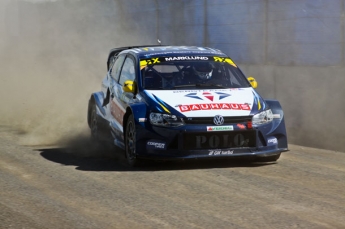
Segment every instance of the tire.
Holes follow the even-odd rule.
[[[93,102],[90,113],[90,121],[91,137],[92,149],[99,150],[113,150],[114,148],[113,139],[109,138],[110,134],[109,132],[109,137],[104,131],[104,129],[102,129],[102,121],[101,123],[102,118],[101,117],[97,115],[96,106]]]
[[[91,113],[90,127],[91,131],[91,138],[94,142],[98,142],[98,144],[100,140],[99,137],[99,121],[97,115],[96,109],[96,105],[94,104],[92,104]]]
[[[279,154],[271,156],[263,157],[258,157],[256,160],[256,162],[274,162],[278,160],[280,158],[281,154],[280,152]]]
[[[134,167],[138,165],[139,164],[139,160],[137,159],[136,148],[136,129],[134,119],[132,113],[128,118],[126,126],[125,139],[125,157],[126,155],[127,163],[132,167]]]

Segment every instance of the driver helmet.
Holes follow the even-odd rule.
[[[211,79],[213,70],[212,65],[208,62],[197,62],[199,63],[195,63],[192,68],[193,68],[193,70],[194,74],[198,76],[201,80],[206,80]]]

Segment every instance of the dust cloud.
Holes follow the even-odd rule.
[[[10,126],[21,131],[21,144],[32,145],[54,145],[66,142],[80,142],[76,139],[88,139],[89,131],[86,120],[88,99],[91,93],[100,90],[101,82],[106,73],[106,58],[110,49],[116,47],[137,44],[135,40],[127,37],[137,37],[133,32],[126,29],[120,21],[124,19],[119,11],[120,4],[115,1],[71,1],[15,0],[2,0],[0,4],[0,94],[0,126]]]

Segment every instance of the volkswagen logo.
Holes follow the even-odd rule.
[[[219,115],[216,115],[213,120],[214,124],[217,125],[222,125],[224,123],[224,119],[223,116]]]

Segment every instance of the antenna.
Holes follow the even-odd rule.
[[[158,38],[157,41],[159,44],[160,45],[162,45],[160,40]]]

